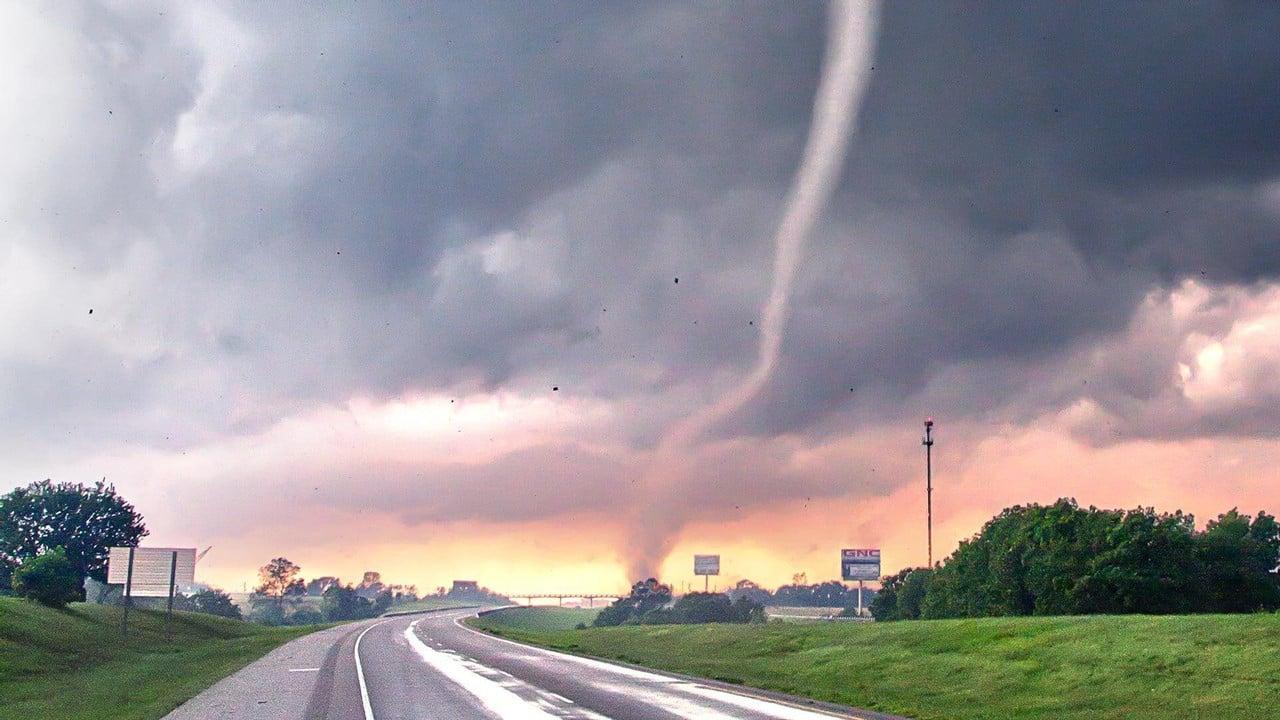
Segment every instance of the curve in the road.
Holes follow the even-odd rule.
[[[461,620],[475,614],[474,609],[441,611],[365,621],[322,631],[289,643],[215,685],[167,716],[165,720],[423,720],[829,720],[835,718],[871,720],[902,720],[882,713],[849,709],[718,682],[664,673],[520,644],[466,627]]]

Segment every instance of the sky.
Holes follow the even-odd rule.
[[[925,563],[922,419],[935,417],[934,557],[941,558],[1005,506],[1072,496],[1084,505],[1190,510],[1202,523],[1228,509],[1280,511],[1280,79],[1280,5],[1261,3],[889,3],[881,9],[838,177],[799,258],[776,361],[753,394],[656,465],[663,438],[741,385],[756,366],[774,267],[775,233],[810,130],[828,32],[826,5],[811,3],[390,3],[66,2],[0,5],[0,389],[0,492],[38,480],[111,483],[145,515],[152,545],[211,547],[198,579],[238,591],[270,557],[289,556],[310,577],[380,570],[386,579],[432,588],[463,577],[509,592],[618,590],[642,571],[692,583],[691,554],[720,552],[725,583],[837,577],[840,547],[882,547],[886,572]]]

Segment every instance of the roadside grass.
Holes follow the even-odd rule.
[[[316,630],[319,626],[272,628],[200,614],[174,612],[172,627],[173,642],[165,641],[163,613],[140,609],[130,612],[128,638],[120,637],[121,609],[77,603],[60,612],[21,599],[0,597],[0,719],[83,720],[155,720],[227,675],[289,640]]]
[[[639,626],[539,631],[529,618],[509,619],[506,611],[471,620],[474,626],[514,639],[568,651],[774,690],[926,720],[1085,720],[1106,719],[1163,720],[1208,719],[1257,720],[1280,718],[1280,615],[1118,616],[1031,618],[994,618],[886,623],[770,623],[762,625]]]

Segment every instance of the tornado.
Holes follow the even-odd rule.
[[[671,479],[686,470],[690,446],[711,428],[757,396],[774,371],[780,355],[796,274],[812,229],[837,186],[870,74],[869,67],[873,55],[879,7],[875,0],[834,0],[829,9],[827,39],[819,84],[815,95],[811,123],[800,165],[792,181],[774,237],[775,250],[771,288],[761,314],[760,337],[756,358],[749,375],[722,396],[674,424],[657,444],[640,483],[639,515],[632,524],[630,573],[633,579],[654,575],[683,521],[676,510],[682,506],[670,497]],[[666,519],[665,532],[656,532],[651,519],[655,513]]]

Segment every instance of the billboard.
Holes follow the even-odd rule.
[[[881,576],[880,549],[858,548],[844,549],[841,552],[842,580],[879,580]]]
[[[169,597],[171,571],[175,570],[173,553],[177,553],[174,580],[176,589],[193,584],[196,555],[196,548],[141,548],[114,547],[109,550],[107,583],[124,586],[128,579],[130,550],[134,553],[130,597]]]
[[[711,576],[719,575],[720,571],[720,555],[703,555],[699,554],[694,556],[694,575]]]

